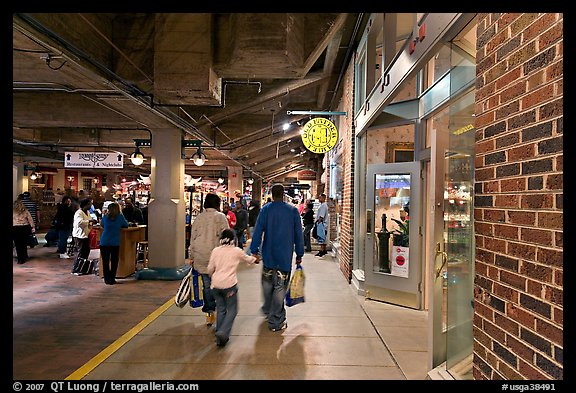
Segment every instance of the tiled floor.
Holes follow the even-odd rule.
[[[236,379],[249,380],[326,380],[330,379],[371,380],[424,380],[427,372],[427,313],[364,299],[356,294],[343,277],[334,259],[329,256],[317,258],[307,253],[302,264],[306,277],[306,302],[287,309],[288,328],[281,332],[270,332],[259,310],[261,303],[259,266],[241,268],[239,274],[239,310],[229,343],[223,348],[216,348],[212,329],[206,327],[201,311],[187,306],[181,309],[173,305],[172,298],[179,283],[172,281],[119,280],[119,285],[107,286],[96,276],[77,277],[70,274],[71,261],[58,259],[53,248],[38,247],[30,252],[35,258],[23,265],[14,264],[14,326],[13,379],[35,379],[188,380]]]

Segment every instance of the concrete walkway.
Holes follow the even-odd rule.
[[[186,306],[181,309],[175,306],[171,298],[130,330],[70,375],[66,379],[101,380],[373,380],[425,380],[427,371],[427,313],[374,301],[367,300],[356,294],[340,272],[337,262],[329,255],[318,258],[309,253],[304,256],[302,266],[306,276],[305,294],[306,302],[287,309],[288,328],[280,332],[270,332],[259,310],[261,305],[260,266],[241,266],[239,272],[239,309],[230,340],[224,348],[216,347],[212,328],[207,328],[202,310]],[[173,282],[175,292],[179,283]]]

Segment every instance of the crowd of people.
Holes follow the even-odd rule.
[[[93,199],[88,196],[81,190],[77,197],[66,195],[62,196],[56,206],[56,213],[51,222],[51,228],[46,235],[47,245],[56,247],[56,251],[61,259],[88,259],[90,252],[90,235],[95,225],[99,224],[102,228],[99,245],[102,262],[101,269],[105,283],[110,285],[114,284],[119,258],[120,236],[120,229],[131,225],[145,225],[147,216],[142,209],[135,205],[130,197],[124,198],[123,207],[116,201],[105,201],[101,209],[95,208]],[[24,264],[29,258],[28,251],[29,239],[39,228],[40,217],[37,203],[31,200],[29,192],[24,192],[18,196],[13,205],[13,243],[18,264]],[[69,246],[69,237],[72,237],[73,247]]]

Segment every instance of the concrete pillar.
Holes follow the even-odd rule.
[[[25,163],[18,163],[13,165],[13,201],[15,201],[18,195],[27,190],[27,179],[24,173],[24,169]]]
[[[181,157],[181,132],[176,129],[157,129],[152,131],[151,162],[151,198],[148,205],[148,218],[149,268],[138,271],[136,275],[137,279],[177,280],[184,276],[179,268],[185,264],[185,214],[184,191],[184,161]]]

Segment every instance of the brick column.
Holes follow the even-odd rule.
[[[475,379],[547,380],[563,379],[563,15],[554,13],[532,14],[478,14],[477,43],[475,194],[474,209],[476,247],[474,323],[474,357],[473,374]]]

